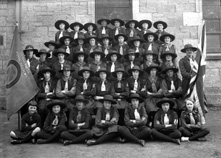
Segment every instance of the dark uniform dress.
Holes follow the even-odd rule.
[[[103,33],[102,35],[102,33],[103,27],[99,27],[96,31],[96,34],[98,38],[102,38]],[[108,34],[110,38],[111,34],[111,29],[107,26],[105,27],[105,31],[106,33],[104,34]]]
[[[128,78],[127,82],[128,80],[129,90],[129,91],[134,90],[136,91],[136,93],[140,95],[141,97],[146,98],[146,83],[145,79],[143,79],[139,77],[137,81],[138,82],[138,86],[137,86],[136,90],[135,90],[134,86],[135,82],[135,79],[131,76],[132,77]],[[130,93],[131,95],[131,92]]]
[[[57,31],[59,32],[56,32],[55,37],[55,41],[59,43],[60,44],[59,38],[61,31]],[[66,30],[63,31],[63,36],[69,36],[71,34]]]
[[[198,110],[194,109],[192,112],[188,112],[187,110],[182,112],[181,115],[180,119],[181,121],[181,127],[179,129],[182,134],[182,136],[187,137],[189,137],[189,141],[196,140],[199,138],[204,137],[211,132],[206,128],[203,127],[201,123],[201,118],[199,113]]]
[[[111,38],[113,38],[113,44],[114,46],[117,45],[118,41],[117,42],[114,38],[115,34],[116,36],[117,34],[116,35],[117,31],[118,28],[118,34],[125,34],[126,32],[125,33],[125,28],[121,27],[117,28],[116,27],[112,29],[111,32]]]
[[[149,75],[146,71],[147,68],[151,66],[151,64],[155,64],[155,62],[151,61],[153,62],[145,61],[140,67],[143,72],[142,78],[147,79]]]
[[[54,53],[56,50],[53,51],[49,50],[48,53],[50,53],[50,56],[46,59],[48,63],[50,68],[52,68],[53,63],[59,59],[54,55]]]
[[[145,42],[147,43],[143,44],[143,49],[144,47],[145,51],[149,50],[149,49],[153,51],[153,53],[157,55],[156,57],[154,56],[153,55],[153,60],[154,62],[159,64],[158,57],[159,59],[158,55],[159,57],[160,45],[160,44],[156,42]]]
[[[22,117],[21,130],[17,130],[13,131],[19,140],[25,139],[30,136],[35,128],[39,127],[40,129],[41,127],[41,119],[40,115],[36,112],[33,114],[32,115],[28,113],[24,114]],[[31,125],[33,124],[36,123],[36,127],[32,128]]]
[[[30,69],[33,75],[35,75],[37,72],[37,65],[39,64],[39,60],[38,60],[33,57],[34,58],[29,59],[30,65]],[[28,60],[27,59],[27,61],[28,61]]]
[[[139,53],[139,54],[138,58],[135,58],[135,62],[139,62],[140,64],[138,65],[141,65],[144,61],[143,57],[144,51],[143,47],[141,45],[138,47],[132,47],[133,50],[134,48],[135,53]]]
[[[109,63],[106,64],[107,65],[107,70],[108,72],[111,72],[111,73],[115,71],[117,68],[124,68],[123,64],[117,61],[115,62],[114,63],[115,68],[114,71],[111,72],[111,67],[112,67],[113,62],[110,61]],[[112,76],[112,73],[109,79],[110,81],[113,81],[116,80],[116,78]]]
[[[72,74],[75,79],[78,80],[82,78],[81,76],[78,76],[78,72],[84,67],[82,66],[87,66],[89,65],[85,62],[81,63],[79,62],[75,62],[77,63],[72,64],[72,69],[74,70],[73,74]]]
[[[57,80],[61,78],[62,77],[62,73],[59,72],[60,69],[61,71],[61,64],[58,60],[55,62],[54,63],[52,66],[52,68],[56,73],[55,77]],[[70,61],[66,60],[65,60],[63,64],[63,66],[66,65],[70,65],[71,67],[72,63]]]
[[[99,71],[100,68],[106,68],[107,66],[105,62],[101,61],[99,62],[93,61],[89,63],[89,66],[94,73],[97,73],[95,72]],[[99,77],[93,76],[92,78],[93,82],[97,82],[101,79]]]
[[[85,44],[87,45],[85,53],[88,55],[87,62],[90,63],[94,60],[94,59],[90,57],[90,55],[94,50],[95,49],[97,48],[97,45],[92,46],[89,44]]]
[[[121,59],[117,61],[121,62],[119,63],[123,63],[127,60],[124,58],[124,55],[126,55],[129,48],[130,47],[126,44],[120,45],[119,44],[115,46],[112,48],[118,52],[118,53],[122,55]],[[122,53],[121,51],[122,49]]]
[[[129,73],[128,72],[128,70],[133,68],[135,65],[140,67],[141,66],[141,62],[135,60],[133,61],[126,60],[124,63],[125,72]]]
[[[165,53],[167,51],[168,51],[177,55],[175,45],[173,44],[168,44],[170,45],[164,44],[163,43],[160,47],[159,53],[158,56],[158,60],[162,60],[163,62],[163,59],[161,59],[161,55]],[[177,64],[177,62],[176,57],[173,61],[176,66]]]
[[[64,48],[69,55],[65,57],[65,60],[67,60],[71,62],[72,64],[74,60],[74,59],[73,55],[74,57],[74,47],[71,45],[66,46],[68,45],[64,45],[60,48]],[[71,52],[67,52],[67,49],[71,50],[69,51]]]
[[[158,38],[156,42],[160,44],[161,44],[165,43],[161,41],[160,38],[165,32],[165,30],[162,31],[158,30],[155,32],[158,36]]]
[[[111,49],[112,51],[112,46],[110,44],[107,46],[102,46],[102,51],[105,56],[104,57],[102,60],[103,62],[107,63],[110,61],[106,58],[110,51]]]
[[[134,38],[132,37],[139,36],[139,30],[135,28],[131,29],[132,28],[127,28],[125,31],[126,36],[127,36],[129,41],[132,39]]]

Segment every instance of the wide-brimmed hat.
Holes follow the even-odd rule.
[[[76,104],[76,102],[84,102],[84,104],[87,104],[88,102],[88,100],[84,98],[84,95],[80,95],[82,94],[79,95],[78,94],[72,102],[74,104]]]
[[[182,50],[181,48],[181,52],[186,53],[186,49],[192,49],[194,52],[197,51],[197,48],[192,46],[192,44],[186,44]]]
[[[82,30],[83,28],[83,24],[82,24],[79,22],[75,22],[71,24],[70,23],[70,27],[73,31],[74,29],[74,27],[78,25],[79,26],[79,30]]]
[[[99,47],[98,47],[94,49],[93,52],[90,53],[90,57],[94,59],[95,54],[101,55],[101,59],[105,57],[105,54],[103,53],[101,48]]]
[[[152,22],[149,20],[141,20],[138,24],[138,26],[141,30],[142,28],[143,23],[147,23],[148,25],[148,29],[152,27]]]
[[[115,21],[117,21],[121,24],[119,25],[122,26],[125,24],[123,20],[116,18],[114,19],[113,19],[109,22],[114,26]]]
[[[86,60],[88,58],[88,54],[82,51],[77,51],[77,52],[73,54],[73,57],[76,61],[79,55],[83,55],[84,56],[84,60]]]
[[[55,99],[50,102],[49,103],[47,106],[47,108],[51,110],[53,107],[53,106],[58,105],[59,105],[61,109],[63,109],[67,106],[66,105],[62,100]]]
[[[83,27],[84,27],[84,30],[88,31],[88,28],[91,24],[93,26],[93,30],[94,32],[97,28],[96,24],[95,23],[89,22],[90,23],[86,23]]]
[[[172,56],[172,60],[174,60],[177,56],[177,54],[173,53],[170,51],[165,51],[165,52],[161,54],[160,58],[165,60],[167,55],[171,55]]]
[[[90,77],[94,76],[94,72],[89,68],[91,67],[85,66],[80,70],[78,72],[78,76],[83,76],[83,73],[86,71],[90,72]]]
[[[134,45],[134,41],[140,41],[140,43],[141,43],[145,42],[138,36],[135,36],[132,38],[131,39],[128,43],[130,45]]]
[[[31,45],[27,45],[25,48],[25,50],[23,50],[23,51],[26,56],[26,52],[29,51],[33,51],[33,54],[37,54],[38,52],[38,50],[37,49],[33,49],[35,48]]]
[[[110,72],[108,71],[107,70],[105,67],[102,67],[94,74],[98,77],[100,77],[100,73],[103,72],[104,72],[108,75],[106,76],[110,76]]]
[[[146,59],[146,55],[152,55],[156,57],[157,57],[157,54],[155,53],[151,50],[146,50],[144,54],[143,53],[143,58]]]
[[[127,78],[128,74],[126,72],[124,68],[120,67],[116,68],[117,69],[113,72],[112,73],[112,77],[113,75],[116,79],[117,78],[117,74],[118,72],[122,72],[123,73],[123,77]]]
[[[98,39],[96,35],[90,35],[85,39],[85,43],[89,43],[90,39],[94,38],[97,42],[98,40]]]
[[[135,66],[129,69],[128,72],[132,77],[132,72],[135,71],[139,71],[139,76],[143,74],[143,72],[140,68],[139,66],[135,65]]]
[[[171,107],[172,109],[175,104],[176,103],[172,100],[168,98],[165,97],[163,98],[156,103],[156,105],[158,108],[162,108],[162,104],[165,103],[169,103],[170,105],[170,109]]]
[[[71,44],[74,40],[71,36],[64,36],[59,39],[60,43],[64,44],[65,39],[67,39],[67,37],[70,41]]]
[[[156,68],[158,73],[161,69],[162,68],[158,67],[160,66],[154,63],[151,64],[151,65],[147,67],[145,71],[148,73],[150,73],[151,70],[155,68],[155,70]]]
[[[106,21],[108,26],[109,22],[110,24],[110,20],[106,18],[102,18],[97,21],[97,22],[100,26],[102,21]]]
[[[38,107],[38,105],[36,101],[35,100],[31,100],[27,103],[27,107],[31,106],[35,106]]]
[[[118,60],[123,56],[115,50],[110,50],[106,57],[106,59],[111,60],[111,56],[115,54],[116,56],[117,54],[117,60]]]
[[[175,40],[175,36],[167,32],[163,33],[160,37],[160,41],[164,42],[164,38],[166,37],[170,37],[171,41],[171,42]]]
[[[140,98],[140,95],[135,93],[136,94],[132,94],[128,97],[130,98],[127,98],[127,101],[131,103],[132,98],[133,99],[135,99],[139,100],[139,104],[140,103],[144,102],[144,100],[141,96]]]
[[[164,74],[166,74],[168,70],[172,70],[174,73],[178,72],[178,68],[177,68],[174,66],[167,66],[167,67],[163,69],[161,73]]]
[[[157,30],[157,25],[160,24],[164,25],[163,26],[163,29],[166,29],[167,27],[167,23],[163,21],[156,21],[156,23],[155,21],[153,25]]]
[[[125,24],[126,29],[127,28],[129,28],[129,24],[132,22],[135,23],[135,27],[133,28],[137,28],[138,26],[138,21],[136,20],[132,20],[134,19],[130,20]]]
[[[63,24],[64,22],[65,28],[66,31],[69,27],[69,23],[67,21],[63,20],[59,20],[55,22],[55,27],[59,30],[60,30],[59,26],[62,22]]]
[[[105,95],[104,98],[99,100],[101,102],[108,101],[112,103],[110,104],[116,104],[117,103],[113,98],[113,96],[109,95]]]
[[[60,70],[58,71],[62,73],[64,71],[69,71],[73,72],[75,70],[70,66],[72,65],[66,64],[64,65],[62,70]]]
[[[80,34],[79,33],[78,38],[74,39],[75,43],[78,44],[78,40],[80,40],[80,39],[84,41],[85,44],[85,39],[86,41],[84,34]]]
[[[150,35],[154,36],[154,41],[158,40],[158,35],[155,33],[150,31],[148,32],[147,33],[143,35],[144,40],[148,41],[148,36]]]
[[[50,72],[52,78],[52,76],[55,76],[56,72],[49,67],[47,66],[43,67],[38,73],[38,77],[42,78],[43,76],[44,78],[44,73],[49,72]]]
[[[54,53],[55,56],[58,57],[58,54],[65,54],[63,55],[68,56],[69,55],[64,48],[58,48]]]
[[[46,54],[46,57],[50,57],[50,53],[45,49],[41,49],[38,51],[39,52],[35,54],[37,55],[35,56],[40,57],[41,54]]]
[[[124,38],[124,41],[127,41],[128,39],[128,37],[124,34],[121,33],[116,35],[115,34],[114,38],[117,42],[119,40],[117,39],[121,36],[125,37]]]
[[[103,42],[104,39],[107,39],[111,42],[113,40],[108,34],[104,34],[100,36],[102,37],[98,39],[100,40],[98,41]]]
[[[58,46],[58,43],[52,40],[49,41],[44,43],[45,46],[48,47],[49,47],[50,44],[56,47],[55,48],[59,47]]]
[[[137,51],[136,53],[134,49],[129,49],[127,53],[127,54],[124,55],[124,58],[128,60],[129,60],[129,55],[132,55],[130,54],[135,55],[135,58],[138,58],[139,57],[139,53]]]

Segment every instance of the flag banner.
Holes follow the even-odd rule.
[[[21,48],[21,43],[20,38],[18,32],[18,27],[16,24],[14,34],[11,46],[10,57],[7,67],[6,74],[6,100],[7,114],[8,118],[15,113],[24,105],[36,95],[38,91],[39,90],[35,80],[28,66],[23,52]]]

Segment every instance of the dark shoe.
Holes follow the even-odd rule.
[[[12,139],[11,144],[15,145],[16,144],[21,144],[22,143],[21,140],[13,140]]]
[[[64,140],[63,143],[65,146],[68,145],[69,145],[73,142],[69,140]]]
[[[140,139],[140,144],[143,148],[145,145],[145,140]]]
[[[97,141],[93,140],[89,140],[86,142],[87,146],[95,145],[95,142]]]
[[[44,139],[38,139],[37,142],[39,144],[45,144],[46,142],[46,140]]]
[[[198,138],[198,141],[207,141],[206,137],[200,137],[202,138]]]

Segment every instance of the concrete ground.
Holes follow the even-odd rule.
[[[128,158],[134,157],[141,158],[143,157],[148,158],[162,158],[160,157],[169,158],[221,158],[221,109],[219,109],[214,107],[209,109],[209,113],[206,115],[207,119],[207,125],[212,132],[207,136],[207,142],[183,142],[179,145],[167,142],[159,142],[155,141],[151,142],[146,142],[145,147],[142,147],[136,144],[130,143],[123,144],[115,143],[107,143],[100,145],[87,147],[85,144],[74,145],[64,146],[58,143],[40,145],[34,144],[11,145],[10,142],[9,131],[17,128],[17,115],[13,115],[10,119],[10,121],[7,120],[6,114],[4,111],[0,111],[0,119],[1,123],[0,128],[0,158],[59,158],[57,157],[67,158],[71,157],[78,158],[78,157],[85,158],[98,158],[102,157],[109,158],[109,157]]]

